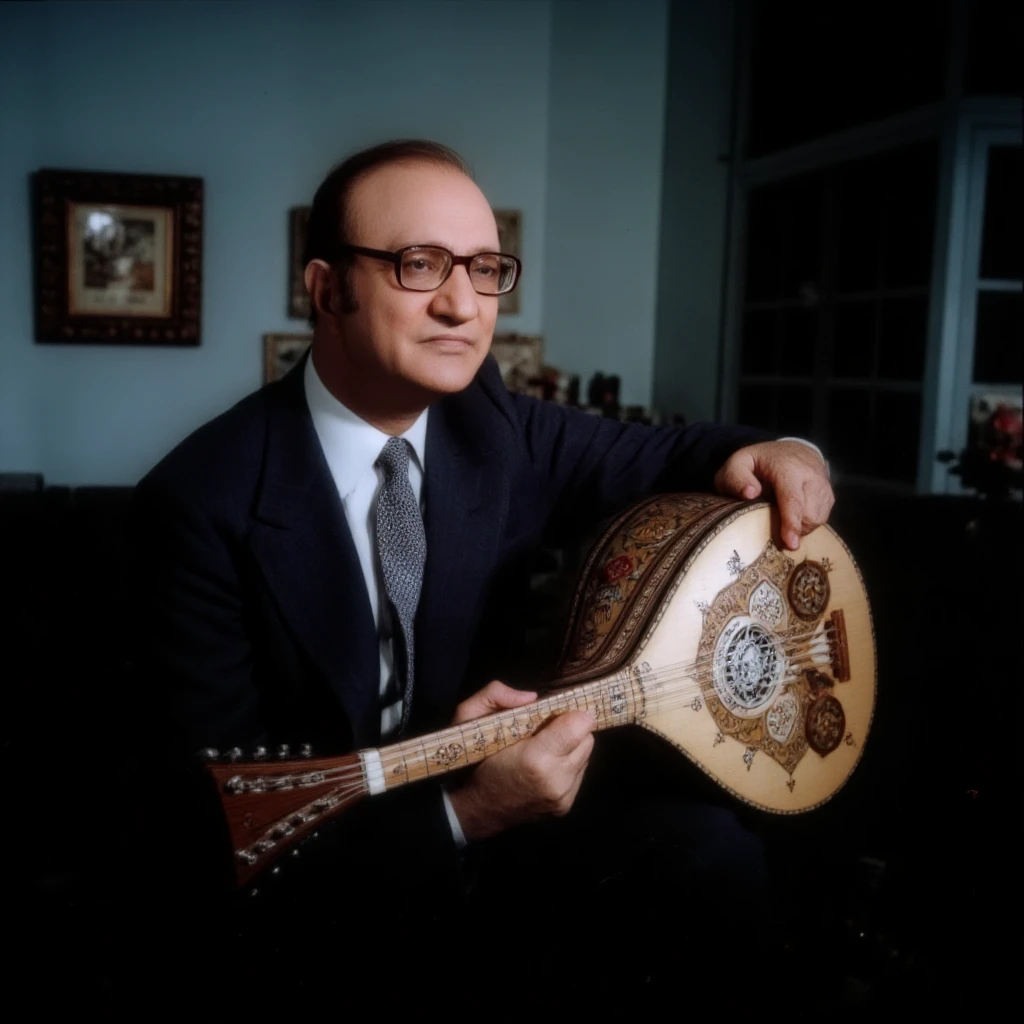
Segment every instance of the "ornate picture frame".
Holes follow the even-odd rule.
[[[303,257],[305,248],[310,210],[310,206],[300,206],[289,209],[289,294],[288,317],[308,320],[310,313],[310,300],[305,286]]]
[[[526,394],[539,395],[540,391],[538,385],[529,383],[540,376],[543,363],[543,337],[539,335],[529,335],[513,333],[501,333],[493,336],[490,352],[496,360],[504,382],[509,391]]]
[[[520,210],[496,209],[493,211],[497,224],[500,251],[521,259],[522,239],[522,214]],[[520,313],[520,295],[522,284],[521,280],[512,292],[499,297],[498,313],[502,315],[512,315]]]
[[[312,342],[313,333],[268,333],[263,336],[264,346],[263,356],[264,374],[264,383],[269,384],[282,378],[302,357]]]
[[[203,182],[201,178],[43,169],[33,175],[35,250],[35,340],[40,343],[195,346],[200,345],[203,235]]]

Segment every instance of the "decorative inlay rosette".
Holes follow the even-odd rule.
[[[795,615],[807,622],[812,622],[820,617],[828,603],[830,591],[826,568],[817,562],[807,560],[796,567],[790,579],[788,593],[790,605]]]
[[[749,770],[754,751],[763,751],[791,775],[809,747],[823,756],[837,748],[845,732],[843,708],[833,694],[834,682],[823,670],[829,660],[820,654],[824,640],[819,621],[826,610],[830,594],[826,571],[817,562],[805,561],[797,565],[769,541],[757,559],[717,594],[703,615],[703,627],[697,655],[698,677],[707,707],[722,735],[735,739],[745,747],[744,762]],[[825,661],[825,665],[811,665],[811,659]]]

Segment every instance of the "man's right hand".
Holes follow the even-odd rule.
[[[466,839],[472,841],[495,835],[514,825],[543,818],[564,815],[570,810],[580,786],[593,746],[596,721],[589,712],[574,711],[557,714],[531,736],[486,759],[469,772],[465,782],[449,792],[449,798]],[[501,711],[519,707],[537,700],[537,694],[516,690],[498,681],[493,681],[458,706],[452,722],[457,725]]]

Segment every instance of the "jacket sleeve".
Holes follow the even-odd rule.
[[[530,462],[550,503],[551,522],[556,531],[582,513],[593,522],[650,493],[674,491],[713,491],[713,476],[730,455],[743,446],[771,439],[771,434],[749,428],[716,426],[705,422],[683,427],[653,427],[637,424],[626,424],[516,394],[513,402]]]
[[[202,748],[251,750],[258,744],[270,746],[289,738],[262,686],[265,678],[283,667],[280,659],[267,666],[259,636],[260,618],[252,614],[254,582],[246,573],[241,527],[210,511],[196,495],[184,496],[182,485],[151,476],[140,483],[133,498],[130,523],[133,564],[133,676],[137,703],[136,716],[152,751],[139,797],[145,809],[140,822],[141,840],[164,859],[183,886],[206,892],[226,889],[231,872],[217,803],[196,754]],[[285,889],[327,891],[355,874],[367,880],[367,912],[386,903],[370,879],[384,874],[397,851],[416,849],[418,854],[390,873],[412,888],[459,885],[459,860],[438,784],[427,782],[399,794],[375,798],[320,831],[283,884]],[[304,705],[300,712],[309,721],[317,718],[316,708]]]

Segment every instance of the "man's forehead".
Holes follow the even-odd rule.
[[[418,161],[414,163],[391,164],[375,170],[356,183],[351,194],[349,209],[352,227],[361,235],[371,231],[375,237],[372,244],[392,247],[411,244],[440,244],[448,246],[486,248],[497,243],[497,231],[493,213],[483,194],[472,180],[454,168]],[[361,236],[357,244],[371,244]]]

